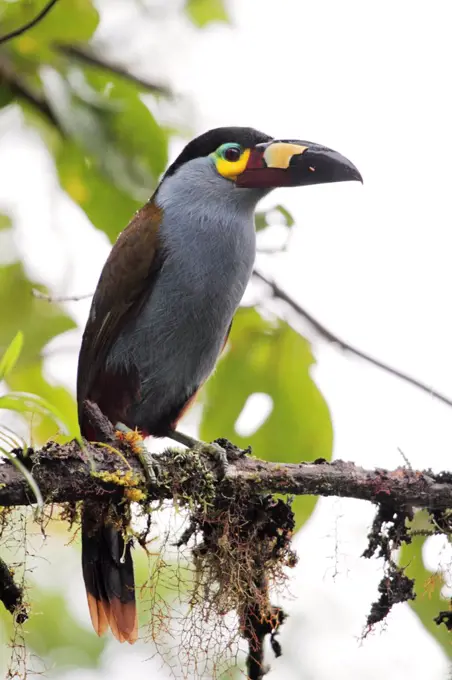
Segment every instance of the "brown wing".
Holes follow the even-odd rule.
[[[137,312],[146,295],[148,295],[162,263],[162,254],[159,244],[159,230],[162,215],[160,210],[151,199],[134,217],[125,230],[121,233],[106,262],[94,295],[90,313],[83,337],[79,358],[77,382],[77,396],[80,426],[83,434],[87,436],[82,423],[83,405],[86,398],[97,402],[105,414],[111,418],[115,417],[99,403],[99,396],[116,393],[116,400],[124,399],[133,382],[133,376],[113,376],[105,374],[105,362],[108,351],[118,332],[119,328],[126,320],[129,315]],[[124,390],[121,389],[120,381],[124,382]]]

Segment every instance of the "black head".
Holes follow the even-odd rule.
[[[224,144],[229,143],[236,143],[245,149],[254,147],[258,144],[268,142],[273,138],[268,135],[249,127],[219,127],[206,132],[189,142],[177,158],[167,170],[164,176],[169,176],[175,173],[178,168],[185,163],[196,158],[202,157],[206,157],[213,153]]]
[[[361,175],[353,163],[340,154],[324,146],[305,141],[293,140],[278,140],[252,128],[240,127],[221,127],[209,131],[192,140],[187,145],[165,174],[164,178],[172,175],[183,165],[193,160],[209,156],[219,175],[223,178],[235,183],[236,188],[263,189],[267,191],[275,187],[297,186],[357,180],[362,181]]]

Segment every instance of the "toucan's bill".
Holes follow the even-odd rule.
[[[363,181],[360,173],[352,162],[337,152],[323,146],[306,141],[288,140],[273,140],[267,143],[258,144],[250,150],[246,165],[241,173],[237,175],[235,182],[238,187],[252,188],[262,188],[298,186],[348,181]]]

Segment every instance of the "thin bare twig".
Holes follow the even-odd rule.
[[[397,447],[398,451],[400,454],[404,462],[405,466],[411,470],[413,470],[413,468],[408,458],[405,453],[404,453],[400,447]]]
[[[54,6],[58,0],[51,0],[44,7],[38,15],[28,22],[20,27],[0,37],[0,45],[4,44],[9,41],[21,35],[39,23],[48,13]]]
[[[256,250],[258,254],[263,254],[268,255],[279,254],[287,251],[287,244],[283,244],[283,245],[273,247],[271,246],[257,246]]]
[[[434,389],[430,386],[395,368],[375,358],[356,347],[343,340],[333,333],[322,324],[273,281],[268,278],[259,271],[255,269],[253,272],[254,277],[268,285],[271,289],[273,296],[283,301],[287,304],[300,316],[307,320],[318,333],[329,342],[334,343],[342,350],[350,353],[358,357],[376,367],[430,395],[430,396],[447,405],[452,407],[452,399]]]
[[[90,50],[78,46],[59,44],[53,46],[59,51],[67,56],[75,58],[92,66],[110,72],[138,85],[141,88],[149,92],[167,97],[172,97],[170,89],[160,84],[153,83],[129,72],[124,68],[118,64],[110,61],[103,57],[102,58],[95,54]]]
[[[452,399],[443,394],[430,386],[364,352],[358,348],[343,340],[328,329],[303,307],[298,303],[273,281],[268,278],[259,271],[255,269],[253,272],[253,276],[267,285],[271,288],[273,296],[281,300],[287,304],[300,316],[307,320],[314,329],[324,338],[329,342],[336,344],[342,351],[350,353],[393,376],[420,390],[448,406],[452,406]],[[76,296],[52,296],[33,289],[33,295],[41,299],[44,299],[50,302],[57,302],[78,301],[92,297],[92,293]]]
[[[32,295],[38,299],[42,299],[50,303],[57,303],[73,301],[76,302],[92,297],[93,293],[89,293],[80,295],[58,296],[50,295],[42,292],[36,289],[32,289]]]

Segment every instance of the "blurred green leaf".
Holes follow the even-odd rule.
[[[10,228],[11,224],[11,219],[7,216],[8,215],[0,214],[0,230]]]
[[[320,457],[330,460],[332,453],[333,431],[329,412],[326,402],[311,377],[310,372],[314,360],[309,343],[287,324],[281,321],[273,323],[262,318],[254,308],[241,308],[235,317],[226,354],[220,362],[215,373],[207,383],[203,392],[205,404],[203,409],[200,433],[202,439],[210,441],[219,437],[226,437],[242,448],[251,445],[256,456],[269,461],[295,463]],[[235,424],[249,397],[255,393],[269,394],[273,402],[273,409],[267,419],[252,436],[242,437],[237,434]],[[308,519],[315,505],[316,499],[310,496],[296,498],[294,505],[298,529]]]
[[[32,419],[33,429],[33,436],[39,444],[56,435],[56,423],[55,418],[64,425],[67,435],[58,439],[62,442],[79,436],[79,430],[76,405],[74,395],[61,385],[52,385],[43,377],[43,361],[36,360],[35,362],[16,368],[9,378],[8,383],[12,388],[18,391],[28,391],[34,395],[40,396],[47,403],[51,405],[53,409],[49,409],[49,414],[43,409],[33,412],[39,416]]]
[[[139,592],[138,608],[140,632],[146,636],[152,628],[157,629],[161,626],[163,630],[168,621],[164,620],[166,616],[170,616],[174,600],[178,600],[190,591],[193,585],[194,577],[193,571],[189,566],[185,566],[181,561],[176,561],[174,556],[167,555],[163,552],[161,556],[158,545],[153,554],[152,543],[150,549],[150,555],[146,555],[143,550],[134,550],[134,561],[135,579]]]
[[[30,618],[25,625],[27,644],[41,657],[45,659],[50,657],[59,671],[72,669],[95,668],[100,666],[102,653],[106,645],[106,638],[99,638],[88,629],[80,624],[72,614],[68,605],[67,592],[61,592],[33,586],[31,592],[33,605]]]
[[[0,328],[0,353],[4,352],[19,327],[23,331],[24,342],[21,354],[14,368],[8,376],[8,386],[15,391],[31,393],[47,401],[55,409],[71,436],[75,436],[78,431],[75,402],[73,396],[61,386],[50,385],[42,375],[43,363],[42,351],[49,340],[63,332],[75,327],[75,323],[63,310],[59,305],[35,297],[32,293],[33,288],[43,288],[27,280],[20,263],[0,267],[0,306],[2,321]],[[41,411],[41,417],[34,422],[34,436],[40,441],[44,441],[56,432],[54,418],[45,415],[45,411]]]
[[[425,628],[435,639],[448,657],[452,659],[452,634],[444,624],[438,625],[433,621],[440,612],[450,610],[450,600],[442,597],[441,592],[445,582],[443,575],[440,571],[433,573],[425,567],[423,557],[423,548],[428,538],[424,536],[413,536],[411,544],[403,544],[399,557],[399,563],[404,569],[407,576],[415,581],[416,599],[409,602],[410,606],[417,615]],[[416,514],[412,525],[412,529],[433,529],[427,512],[421,511]]]
[[[0,85],[0,109],[12,103],[13,101],[13,96],[11,91],[9,87],[4,85]]]
[[[256,232],[261,231],[274,224],[273,220],[275,212],[279,213],[282,215],[285,227],[291,228],[295,223],[291,213],[283,206],[279,204],[267,210],[256,212],[255,219]]]
[[[294,226],[295,222],[293,217],[289,211],[283,206],[279,204],[272,209],[279,212],[283,217],[285,221],[285,226],[290,227]]]
[[[163,127],[158,124],[150,110],[143,102],[137,85],[111,73],[106,73],[87,66],[84,71],[87,82],[102,99],[108,103],[106,124],[109,132],[109,136],[121,150],[123,154],[131,158],[156,180],[165,169],[168,159],[168,137]],[[144,186],[145,190],[149,193],[149,187]]]
[[[7,394],[0,396],[0,409],[11,410],[22,414],[29,413],[42,415],[53,418],[56,423],[60,423],[64,425],[64,420],[57,407],[42,397],[31,393],[9,392]]]
[[[88,68],[86,77],[73,89],[55,72],[45,79],[47,92],[55,112],[72,141],[62,140],[56,152],[57,167],[62,185],[73,199],[80,205],[94,225],[104,231],[113,242],[119,233],[127,224],[137,209],[150,197],[167,162],[167,135],[141,100],[137,88],[118,77],[107,75]]]
[[[94,226],[105,232],[111,242],[114,242],[119,234],[129,222],[135,211],[141,207],[142,201],[133,199],[128,193],[119,189],[111,180],[101,173],[76,145],[66,142],[61,145],[56,157],[57,167],[61,184],[70,197],[82,208]]]
[[[167,142],[165,133],[140,99],[136,88],[132,88],[120,79],[100,74],[91,75],[89,80],[83,79],[70,86],[63,76],[54,70],[48,70],[44,79],[44,90],[54,112],[64,130],[80,147],[91,161],[120,188],[128,192],[134,197],[141,200],[148,198],[152,187],[167,163]],[[93,82],[97,84],[99,90],[92,87]]]
[[[0,381],[7,377],[16,364],[23,346],[23,333],[19,330],[18,332],[9,345],[0,360]]]
[[[91,0],[63,0],[56,3],[44,18],[31,28],[8,44],[20,53],[27,55],[38,52],[41,47],[55,41],[79,41],[91,38],[98,24],[99,16]],[[7,33],[20,27],[35,18],[46,5],[48,0],[22,0],[14,2],[2,2],[0,12],[0,21],[2,28],[2,33]]]
[[[225,8],[223,0],[187,0],[186,5],[186,12],[191,21],[197,26],[203,27],[212,22],[228,22],[228,15]]]
[[[50,339],[63,332],[75,327],[75,323],[63,310],[59,305],[51,303],[45,300],[37,299],[32,293],[33,288],[43,289],[42,286],[29,282],[20,263],[0,267],[0,306],[2,321],[0,325],[0,353],[4,351],[19,327],[23,333],[25,339],[19,363],[21,365],[35,361],[42,349]]]
[[[256,232],[258,232],[262,231],[267,228],[269,224],[267,220],[267,211],[260,211],[255,213],[255,224]]]

